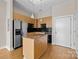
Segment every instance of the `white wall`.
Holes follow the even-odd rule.
[[[73,23],[74,30],[73,28],[74,33],[73,38],[73,42],[74,44],[73,45],[76,50],[76,51],[78,55],[78,14],[77,13],[79,12],[75,12],[74,17],[74,22],[73,20],[74,25]]]
[[[77,8],[77,2],[76,4],[77,0],[67,0],[64,2],[53,6],[52,11],[52,16],[55,17],[59,16],[70,15],[74,14]]]
[[[78,14],[77,9],[77,0],[66,0],[66,1],[57,5],[54,5],[52,8],[52,15],[53,19],[55,17],[63,16],[72,15],[74,16],[74,22],[76,22],[72,25],[74,25],[74,29],[73,29],[75,33],[74,32],[74,37],[72,42],[74,47],[76,50],[77,52],[78,45],[77,41],[78,43],[78,36],[77,32],[78,34],[77,29],[77,24],[78,26],[77,20],[78,22],[77,16],[77,12]],[[54,44],[54,40],[52,40],[53,42]],[[54,27],[53,26],[53,28],[54,28]]]
[[[25,7],[18,3],[19,2],[14,1],[14,7],[13,5],[14,9],[14,11],[13,9],[14,13],[16,13],[27,16],[31,16],[33,14],[27,10],[25,10]]]
[[[5,0],[6,4],[6,47],[9,51],[13,50],[13,42],[12,44],[13,40],[12,31],[12,26],[13,14],[13,0]]]
[[[17,7],[18,8],[14,7],[14,13],[16,13],[27,16],[31,16],[33,14],[26,12],[28,11],[24,11]]]
[[[6,47],[6,3],[1,3],[0,6],[0,48],[2,48]]]
[[[26,37],[27,33],[27,29],[28,25],[27,23],[22,21],[22,33],[23,37]]]

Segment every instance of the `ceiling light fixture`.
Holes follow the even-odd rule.
[[[33,12],[34,10],[32,8],[32,13],[31,18],[35,19],[33,18],[35,18]],[[32,1],[33,3],[33,0],[29,0]]]
[[[32,12],[31,18],[34,18],[34,14]]]

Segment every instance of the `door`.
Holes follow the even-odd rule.
[[[54,40],[56,45],[64,46],[67,47],[71,47],[71,24],[70,20],[71,20],[69,16],[65,17],[61,17],[55,18],[55,40]]]

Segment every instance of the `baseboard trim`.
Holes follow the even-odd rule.
[[[14,48],[7,47],[5,48],[9,50],[7,51],[12,51],[13,49]]]
[[[4,46],[2,47],[0,47],[0,49],[5,49],[7,47]]]
[[[68,47],[55,44],[51,44],[54,45],[62,47],[71,49],[75,50],[76,49],[72,47]]]

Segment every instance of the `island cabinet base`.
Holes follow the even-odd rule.
[[[36,38],[23,38],[23,52],[24,58],[29,59],[39,59],[40,57],[41,56],[42,56],[47,49],[47,35],[45,35],[38,38],[36,35]]]

